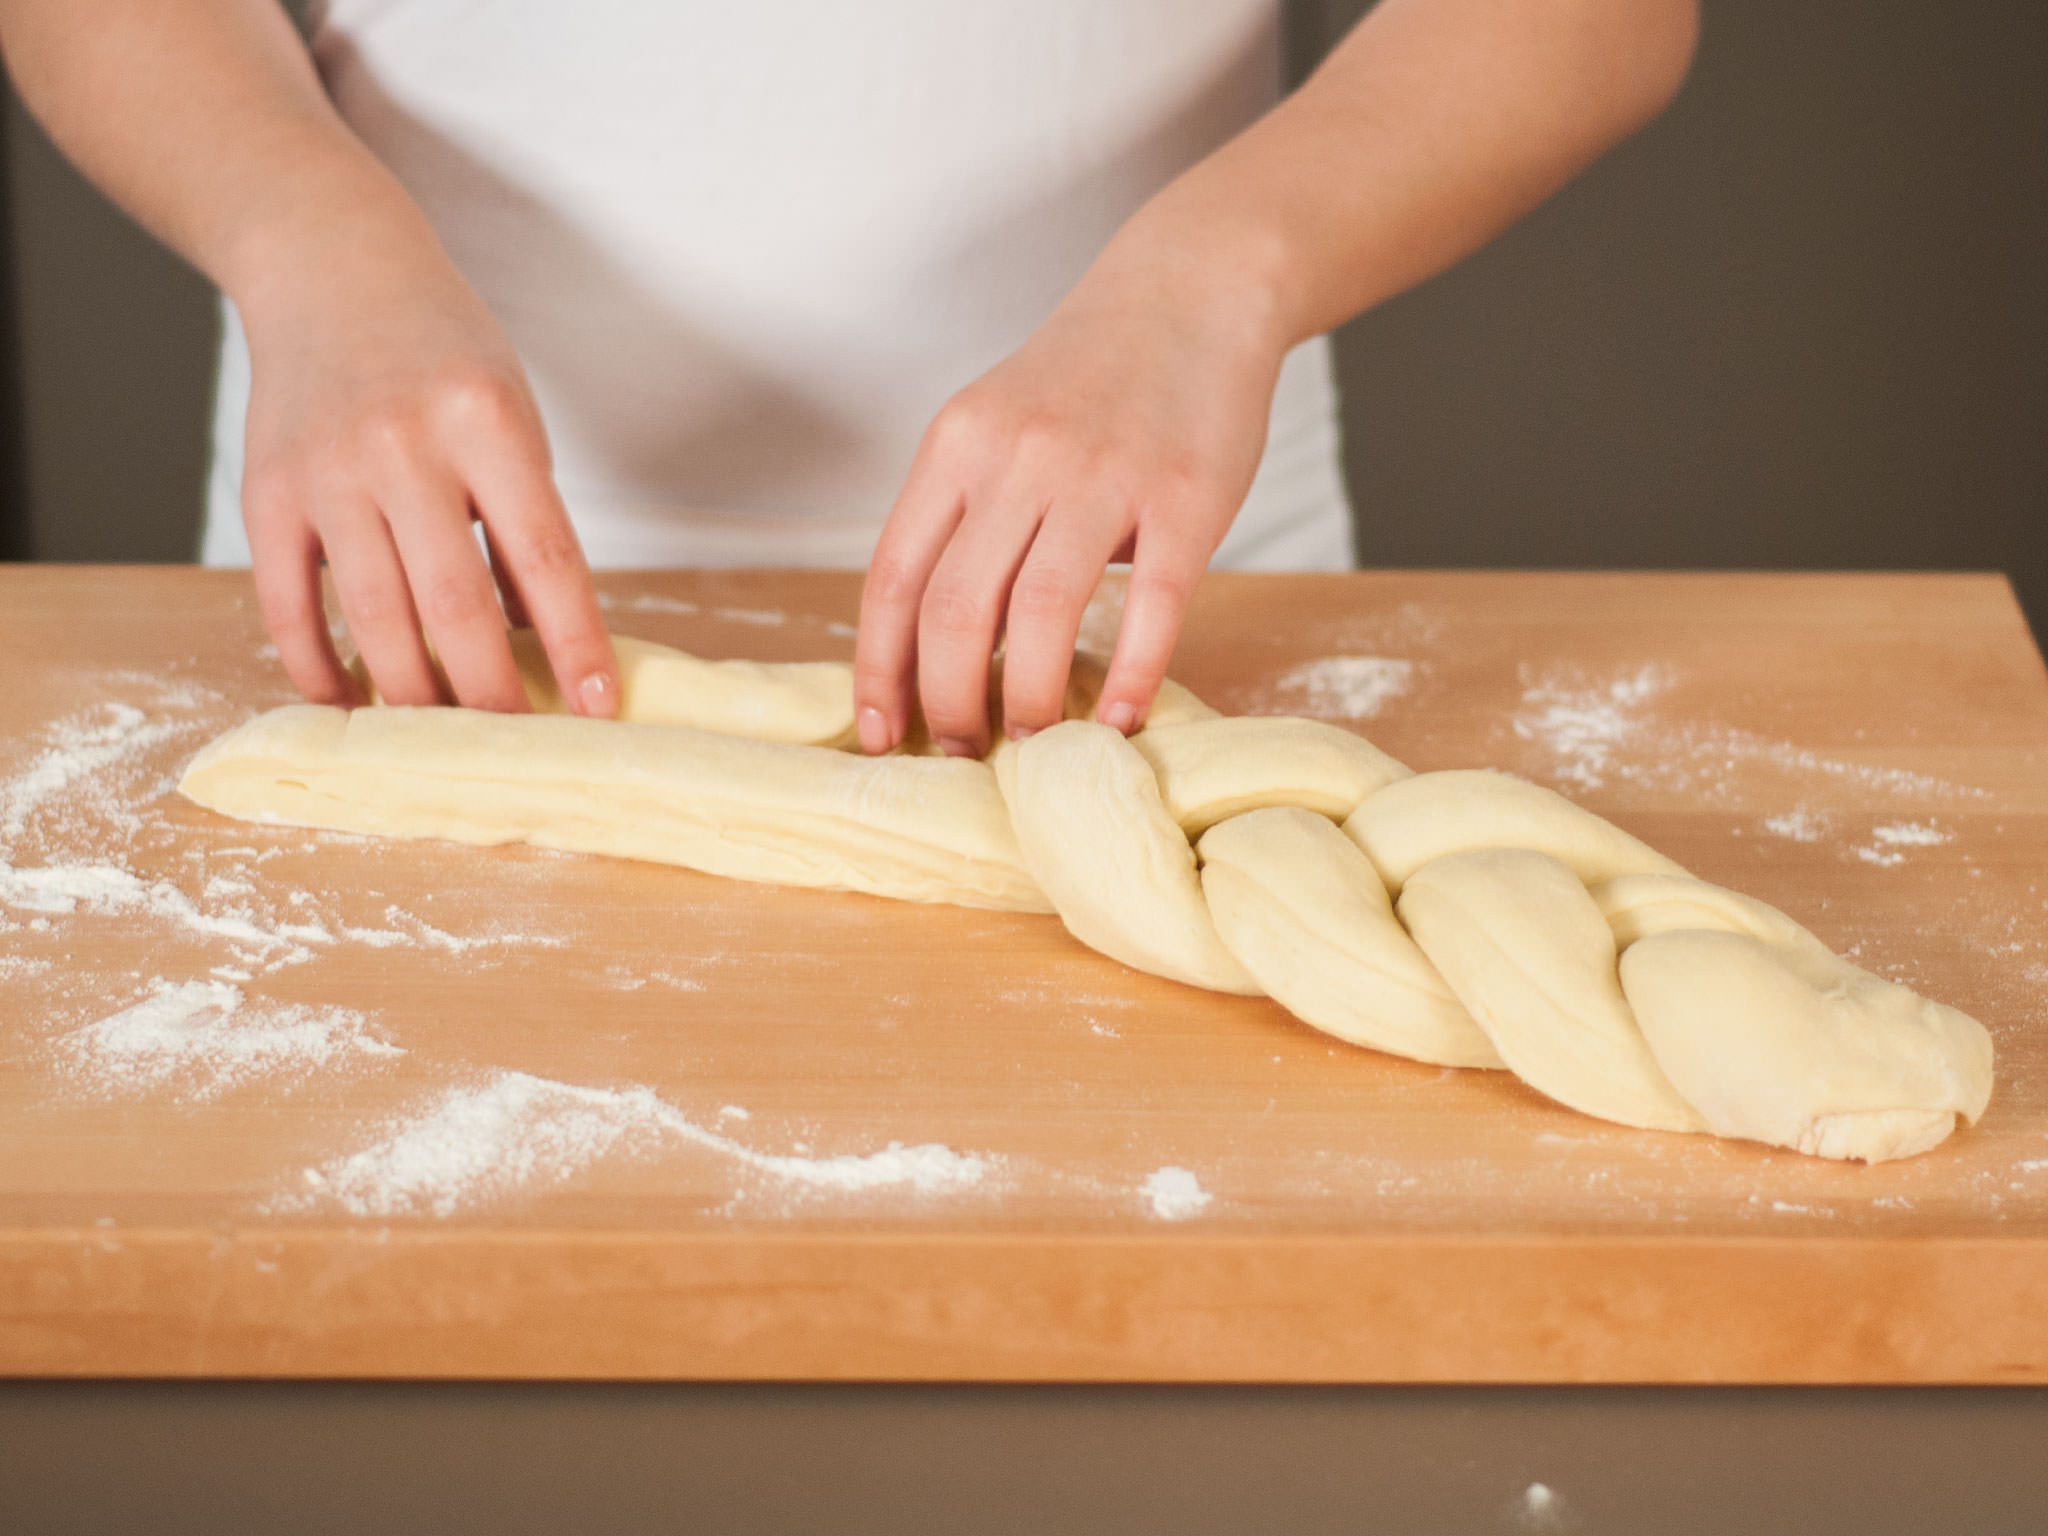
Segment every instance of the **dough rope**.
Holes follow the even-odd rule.
[[[285,706],[240,725],[200,751],[179,783],[185,796],[229,816],[382,835],[544,846],[665,862],[737,878],[1057,915],[1080,941],[1130,966],[1209,990],[1269,996],[1306,1023],[1355,1044],[1446,1066],[1506,1069],[1555,1102],[1628,1126],[1750,1139],[1819,1156],[1872,1162],[1924,1152],[1985,1110],[1992,1084],[1990,1036],[1976,1020],[1854,967],[1781,911],[1698,879],[1630,834],[1550,790],[1490,769],[1415,773],[1352,732],[1312,719],[1222,716],[1175,683],[1164,687],[1143,730],[1130,738],[1090,720],[1105,672],[1099,659],[1077,654],[1063,722],[1017,743],[998,736],[987,760],[944,758],[921,736],[881,759],[853,752],[852,669],[840,663],[713,662],[621,637],[622,718],[601,722],[567,715],[530,632],[513,639],[535,714],[508,717],[454,708]]]

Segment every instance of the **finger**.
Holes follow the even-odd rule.
[[[1096,719],[1127,734],[1141,726],[1169,666],[1196,582],[1207,564],[1209,550],[1161,519],[1140,528],[1134,552],[1133,567],[1116,644],[1097,707]]]
[[[855,695],[860,744],[866,753],[886,752],[902,741],[908,730],[916,671],[919,617],[928,581],[964,513],[964,492],[939,426],[936,422],[920,448],[904,487],[886,521],[863,583],[855,661]]]
[[[422,706],[442,703],[441,691],[428,656],[402,565],[388,527],[365,495],[327,513],[321,528],[322,543],[345,621],[382,700],[389,705]]]
[[[313,530],[297,517],[253,518],[249,524],[253,575],[261,611],[284,668],[293,685],[311,702],[352,708],[364,702],[360,689],[338,658],[326,620],[321,591],[321,555],[319,541]]]
[[[420,468],[400,483],[382,486],[379,497],[420,621],[432,642],[458,705],[506,713],[526,712],[530,707],[511,652],[504,617],[485,558],[472,533],[467,496],[451,475]]]
[[[514,446],[477,454],[465,467],[471,492],[480,508],[509,602],[537,632],[563,697],[578,714],[599,718],[616,717],[622,698],[619,670],[584,554],[546,464],[544,451]]]
[[[1062,720],[1074,646],[1086,607],[1112,555],[1127,536],[1128,518],[1107,518],[1089,513],[1065,512],[1056,508],[1040,527],[1010,589],[1003,681],[1005,734],[1019,741]]]
[[[533,628],[530,612],[518,588],[516,577],[505,561],[498,541],[486,527],[484,533],[485,548],[494,579],[497,583],[508,622],[515,628]]]
[[[1043,498],[1020,488],[1017,492],[967,511],[932,572],[919,613],[916,658],[919,694],[927,727],[944,752],[957,756],[981,756],[988,748],[988,671],[1011,587],[1046,511]]]

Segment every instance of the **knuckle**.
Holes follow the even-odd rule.
[[[886,607],[902,607],[916,603],[920,596],[921,574],[917,567],[892,553],[879,552],[870,564],[866,579],[865,594],[869,599]]]
[[[1184,610],[1190,601],[1199,571],[1174,566],[1133,570],[1126,599],[1127,608],[1134,599],[1174,613]]]
[[[578,579],[585,573],[585,562],[580,545],[571,530],[550,528],[531,535],[524,542],[516,563],[524,576],[542,585],[560,584]]]
[[[461,626],[484,617],[491,604],[483,583],[468,573],[439,572],[420,581],[417,595],[421,615],[431,628]]]
[[[438,382],[434,391],[436,416],[454,430],[501,431],[524,423],[523,394],[515,382],[487,368],[457,370]]]
[[[973,591],[955,582],[935,580],[926,592],[921,611],[921,630],[939,638],[961,640],[976,638],[988,628],[985,607]]]
[[[1103,449],[1079,436],[1062,412],[1052,406],[1034,405],[1017,410],[1009,420],[1007,434],[1019,458],[1035,466],[1059,466],[1071,475],[1092,474],[1103,460]]]
[[[929,433],[932,447],[943,455],[974,454],[991,434],[995,415],[982,396],[966,390],[950,399],[934,419]]]
[[[396,585],[380,582],[359,584],[343,590],[343,604],[351,629],[357,632],[378,632],[400,626],[410,626],[413,617],[406,596]]]
[[[1059,625],[1082,606],[1086,596],[1077,592],[1077,585],[1063,569],[1026,567],[1013,585],[1010,602],[1010,615],[1013,627],[1024,628]]]

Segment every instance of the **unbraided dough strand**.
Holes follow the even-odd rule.
[[[1415,774],[1351,733],[1308,719],[1225,718],[1170,682],[1134,739],[1089,721],[1105,675],[1099,659],[1076,656],[1064,723],[1019,743],[997,739],[988,761],[937,758],[920,736],[878,760],[851,753],[852,671],[841,663],[708,662],[641,641],[617,641],[628,681],[618,722],[566,716],[537,642],[513,637],[535,715],[290,706],[248,722],[202,750],[180,784],[190,798],[232,815],[390,835],[539,845],[670,862],[729,876],[1014,910],[1055,911],[1081,940],[1133,966],[1214,990],[1267,993],[1312,1025],[1347,1040],[1441,1064],[1509,1068],[1556,1101],[1629,1125],[1742,1137],[1822,1156],[1873,1161],[1925,1151],[1986,1109],[1992,1082],[1990,1037],[1975,1020],[1859,970],[1775,908],[1701,881],[1621,829],[1546,789],[1484,769]]]

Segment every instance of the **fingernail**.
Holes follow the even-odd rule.
[[[608,674],[601,672],[588,675],[579,686],[577,696],[580,712],[588,717],[609,719],[617,712],[617,690]]]
[[[971,743],[962,739],[949,737],[941,737],[938,742],[943,753],[949,757],[979,757],[979,753]]]
[[[858,738],[863,751],[870,755],[879,755],[887,752],[894,745],[890,728],[886,717],[880,709],[873,706],[864,706],[858,711],[857,726]]]
[[[1102,722],[1122,734],[1129,735],[1137,725],[1137,713],[1134,706],[1127,702],[1120,701],[1107,706],[1102,713]]]

